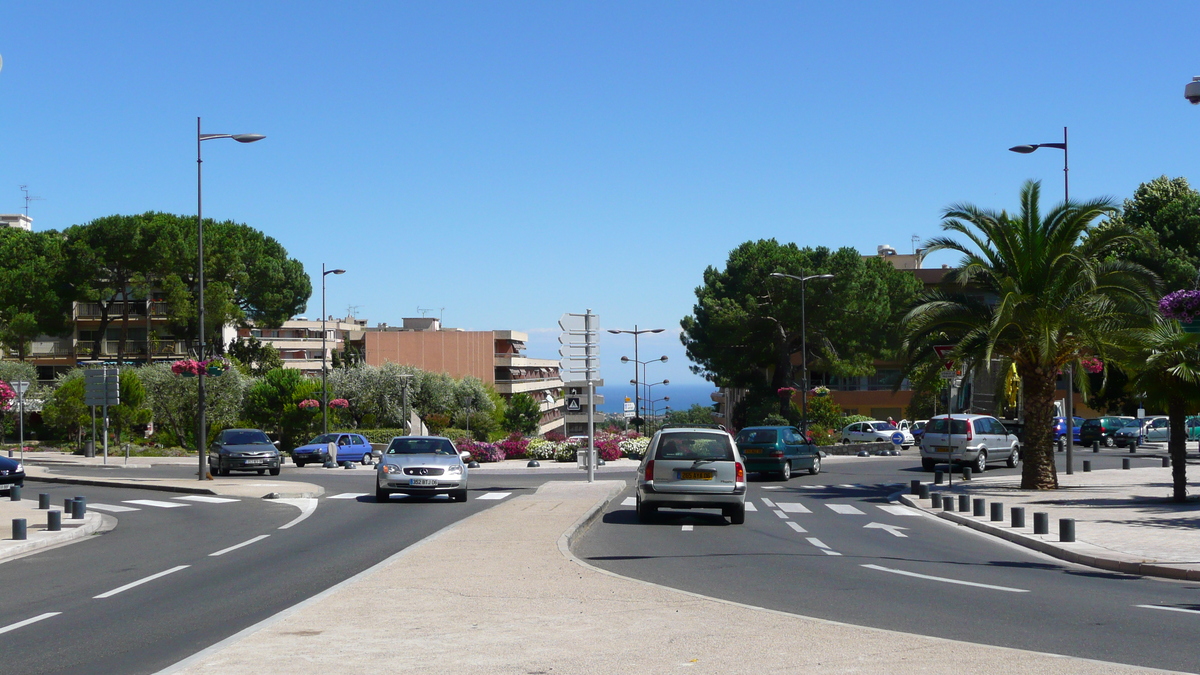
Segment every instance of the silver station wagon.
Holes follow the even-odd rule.
[[[393,437],[381,456],[377,471],[376,501],[388,501],[392,494],[402,494],[420,496],[448,495],[451,501],[467,501],[468,471],[463,461],[465,453],[460,453],[448,438],[425,436]]]
[[[650,522],[661,508],[690,509],[698,508],[717,509],[734,524],[743,524],[745,519],[746,469],[733,438],[723,429],[695,428],[664,428],[656,433],[639,468],[636,490],[637,514],[641,522]]]

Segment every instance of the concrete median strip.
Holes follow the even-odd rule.
[[[6,536],[0,542],[0,563],[4,562],[42,550],[80,541],[90,535],[103,531],[111,530],[116,524],[116,519],[91,510],[86,513],[82,521],[71,519],[65,513],[61,523],[62,529],[58,531],[50,531],[44,528],[49,511],[39,509],[37,500],[22,500],[18,502],[4,501],[0,500],[0,536]],[[28,523],[27,540],[12,540],[10,524],[13,518],[25,518]],[[54,509],[61,510],[61,504]]]
[[[547,482],[535,494],[515,496],[453,524],[354,577],[161,672],[229,674],[364,672],[443,673],[593,673],[668,672],[684,666],[701,673],[792,672],[1049,673],[1124,673],[1160,671],[848,625],[724,601],[624,577],[594,567],[572,555],[569,545],[605,512],[606,505],[624,489],[623,481]]]

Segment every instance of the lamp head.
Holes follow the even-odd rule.
[[[627,363],[631,360],[626,356],[622,356],[620,360],[623,363]]]
[[[258,134],[238,134],[230,136],[236,141],[242,143],[252,143],[264,139],[266,135]]]
[[[1020,145],[1009,148],[1010,151],[1023,154],[1028,154],[1033,152],[1038,149],[1039,145]]]
[[[665,362],[668,361],[668,356],[664,355],[659,359],[661,362]]]
[[[1194,105],[1200,104],[1200,77],[1194,77],[1192,82],[1188,83],[1185,87],[1185,98]]]
[[[609,333],[615,334],[619,334],[623,332],[621,330],[613,329],[607,329]]]
[[[639,383],[635,380],[631,379],[629,382],[631,384],[636,385]]]
[[[665,380],[661,383],[665,385],[670,383],[670,380],[668,379],[663,379]]]
[[[648,332],[657,334],[658,333],[664,332],[665,329],[653,329],[648,331]]]

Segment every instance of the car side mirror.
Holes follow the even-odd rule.
[[[472,454],[468,451],[460,451],[459,453],[460,459],[464,460],[464,461],[468,459],[471,455]]]
[[[273,445],[278,448],[280,445],[280,441],[277,440],[272,442]]]

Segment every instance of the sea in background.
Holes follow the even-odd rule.
[[[708,383],[693,384],[689,383],[676,385],[672,383],[653,387],[653,394],[656,399],[669,395],[670,401],[666,403],[674,410],[684,410],[695,404],[706,406],[713,406],[710,394],[717,391],[716,387]],[[597,388],[597,393],[604,396],[605,403],[598,407],[601,412],[615,413],[622,411],[625,397],[634,398],[634,388],[632,384],[625,383],[621,385],[605,385]],[[660,411],[664,403],[661,402],[657,404]]]

